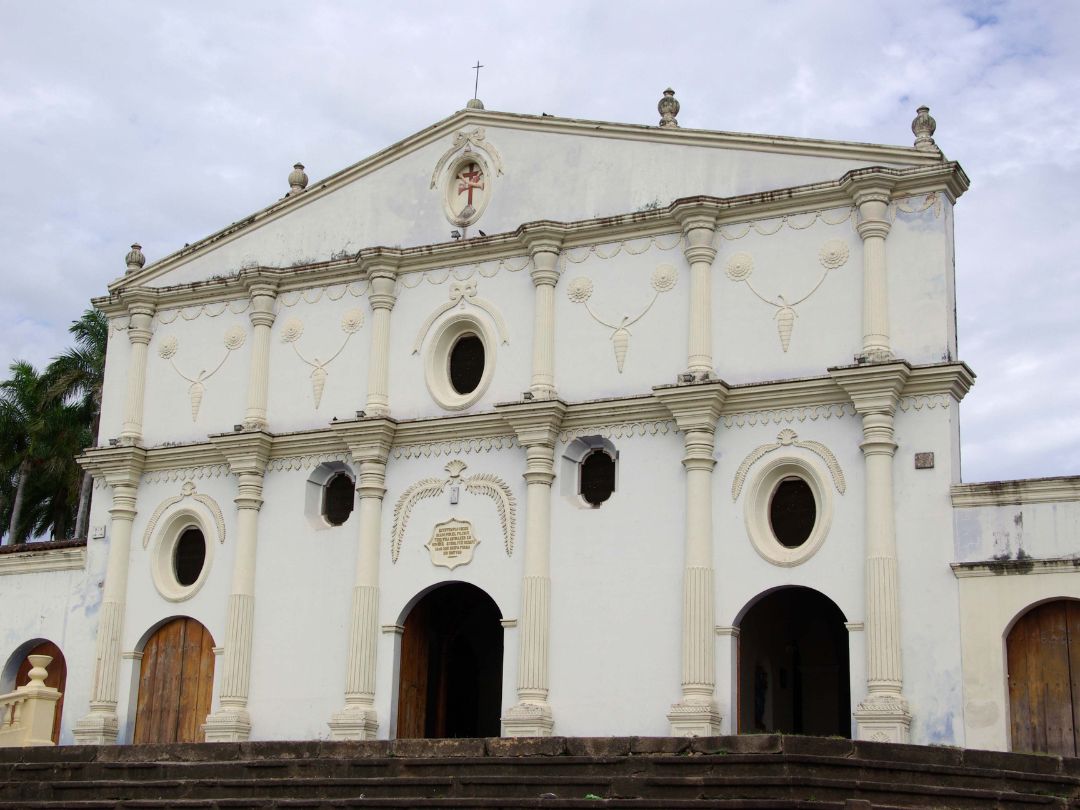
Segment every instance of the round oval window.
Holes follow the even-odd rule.
[[[206,546],[203,532],[197,528],[191,527],[183,531],[176,544],[173,557],[173,569],[177,582],[182,586],[190,586],[198,580],[204,566],[206,554]]]
[[[813,492],[807,482],[797,477],[790,477],[782,480],[777,486],[771,498],[769,506],[769,522],[774,535],[779,543],[787,548],[796,548],[805,543],[813,531],[817,517],[817,506]]]
[[[463,395],[471,393],[477,389],[483,377],[485,362],[485,354],[483,341],[475,334],[467,333],[458,338],[451,349],[449,356],[449,375],[451,384],[456,393]]]

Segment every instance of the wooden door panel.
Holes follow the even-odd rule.
[[[1074,734],[1072,756],[1080,756],[1080,602],[1070,601],[1066,603],[1066,626],[1068,638],[1069,653],[1070,693]]]
[[[421,738],[425,736],[425,722],[427,706],[429,647],[427,607],[422,600],[410,612],[405,621],[401,644],[397,738]]]
[[[173,619],[158,629],[145,645],[141,666],[134,738],[134,743],[196,742],[204,740],[202,726],[209,711],[213,682],[213,641],[207,630],[193,618]]]

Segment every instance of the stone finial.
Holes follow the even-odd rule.
[[[477,98],[472,98],[467,102],[466,109],[476,109],[481,110],[485,109],[483,102]]]
[[[663,97],[658,103],[657,108],[661,116],[659,123],[659,127],[678,127],[678,123],[676,117],[680,110],[680,104],[675,98],[675,91],[669,87],[663,93]]]
[[[309,179],[304,170],[304,165],[300,163],[296,163],[288,177],[290,188],[289,195],[299,194],[308,186]]]
[[[126,269],[127,274],[140,270],[146,264],[146,259],[141,250],[141,245],[137,243],[131,244],[131,250],[125,255]]]
[[[916,149],[923,151],[940,151],[932,137],[936,130],[936,121],[929,113],[929,107],[922,105],[917,110],[917,114],[911,125],[912,132],[916,137],[914,145]]]

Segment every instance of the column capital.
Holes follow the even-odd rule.
[[[868,203],[881,203],[888,204],[891,200],[891,193],[897,182],[895,178],[881,174],[873,169],[850,171],[841,182],[841,188],[852,200],[855,205],[861,207]]]
[[[271,433],[260,430],[244,430],[235,432],[219,434],[209,436],[209,440],[228,464],[232,473],[239,476],[246,475],[262,476],[269,458],[273,440]]]
[[[332,431],[346,444],[355,463],[373,462],[386,463],[397,427],[397,421],[386,417],[370,417],[358,419],[339,421],[331,424]]]
[[[725,382],[717,380],[686,385],[670,385],[653,387],[653,394],[673,416],[679,429],[685,433],[693,431],[714,431],[729,389]]]
[[[561,250],[564,236],[563,229],[550,222],[538,222],[524,225],[521,229],[522,240],[530,256],[535,259],[538,254],[553,254],[558,255]]]
[[[529,272],[535,286],[544,285],[555,286],[560,276],[558,264],[563,238],[562,232],[542,223],[535,227],[527,226],[524,235],[524,241],[533,265]]]
[[[848,394],[859,415],[876,414],[891,414],[895,413],[901,392],[911,374],[911,368],[904,360],[899,362],[830,368],[829,373],[837,384]]]
[[[718,208],[714,205],[691,199],[677,203],[671,210],[671,215],[678,223],[684,234],[688,236],[695,231],[704,231],[709,232],[711,241],[711,234],[715,231],[718,214]]]
[[[497,404],[496,410],[515,432],[520,444],[526,448],[537,445],[554,448],[560,426],[567,410],[566,404],[559,399],[544,400]]]

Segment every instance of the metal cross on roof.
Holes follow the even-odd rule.
[[[474,94],[473,98],[478,98],[478,89],[479,69],[485,66],[481,65],[478,60],[476,65],[471,68],[476,71],[476,74],[474,86]]]

